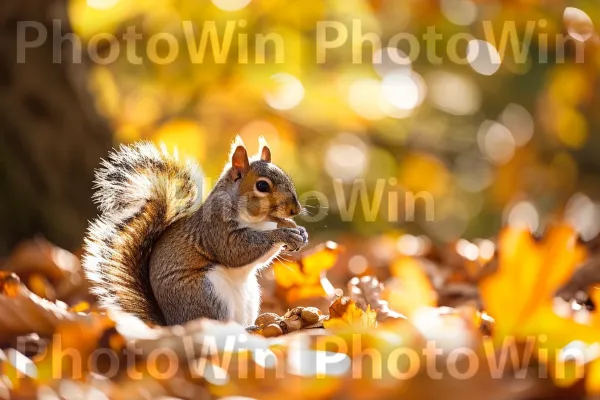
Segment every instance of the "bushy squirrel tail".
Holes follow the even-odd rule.
[[[92,282],[94,293],[99,296],[101,306],[109,310],[132,314],[147,322],[163,325],[165,321],[152,290],[149,277],[149,254],[156,240],[167,227],[176,221],[195,212],[201,205],[203,173],[193,160],[179,161],[178,154],[170,155],[164,146],[159,149],[149,142],[141,142],[132,145],[124,146],[110,154],[107,160],[102,161],[101,168],[96,171],[96,190],[94,200],[98,203],[101,215],[90,224],[86,240],[83,264],[87,278]]]

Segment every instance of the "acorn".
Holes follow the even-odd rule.
[[[322,313],[321,312],[318,308],[314,307],[307,307],[302,310],[301,314],[301,318],[304,326],[312,325],[318,322]]]
[[[274,313],[266,313],[259,315],[255,321],[255,325],[256,325],[260,327],[264,327],[271,324],[277,323],[281,318],[280,316]]]
[[[292,309],[287,311],[283,318],[285,319],[289,318],[293,316],[301,316],[302,310],[305,308],[303,307],[296,307]]]
[[[284,319],[283,322],[285,325],[287,329],[287,333],[297,331],[301,329],[303,325],[302,319],[298,316],[294,315],[289,318]]]
[[[263,336],[267,338],[273,337],[277,337],[283,335],[283,332],[281,328],[278,324],[272,323],[274,324],[270,324],[263,328],[262,333]]]

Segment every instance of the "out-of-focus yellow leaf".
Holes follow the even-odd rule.
[[[496,321],[499,336],[508,335],[524,336],[538,329],[531,322],[534,317],[551,317],[556,315],[552,312],[552,304],[555,292],[566,282],[586,255],[586,250],[577,243],[577,236],[573,229],[563,224],[550,229],[541,242],[536,242],[527,229],[507,228],[501,232],[498,243],[499,255],[497,271],[480,282],[480,289],[486,310]]]
[[[303,270],[305,274],[314,276],[319,274],[332,268],[337,260],[339,253],[339,248],[337,244],[333,242],[327,242],[323,245],[318,247],[317,251],[309,253],[303,257],[301,261]]]
[[[274,265],[274,273],[276,282],[279,288],[283,290],[287,303],[293,303],[311,297],[332,297],[332,288],[325,275],[326,271],[332,268],[337,260],[340,250],[337,244],[333,242],[327,242],[307,252],[297,261],[289,261],[276,262]]]
[[[586,374],[586,390],[589,395],[600,395],[600,359],[595,359],[597,360],[592,361],[588,367]]]
[[[546,361],[549,365],[549,373],[555,375],[555,382],[561,386],[568,386],[582,377],[556,372],[569,367],[561,360],[560,351],[573,342],[591,345],[597,342],[600,335],[600,327],[579,323],[567,316],[559,316],[554,312],[553,303],[557,290],[568,280],[587,255],[586,249],[577,242],[577,234],[569,225],[552,226],[541,241],[536,241],[526,229],[506,228],[500,234],[498,246],[499,254],[497,271],[480,282],[480,292],[487,312],[495,319],[494,338],[497,345],[502,344],[506,338],[513,338],[519,341],[533,340],[536,346],[547,350],[549,355]]]
[[[576,109],[568,107],[558,107],[554,115],[556,135],[560,141],[570,148],[578,149],[584,146],[588,138],[588,125],[584,116]]]
[[[443,195],[447,192],[450,181],[450,177],[447,169],[443,163],[433,155],[418,153],[413,153],[404,157],[400,166],[399,175],[399,180],[406,189],[415,193],[425,191],[430,193],[435,196]]]
[[[382,295],[388,302],[391,309],[403,314],[409,318],[419,309],[423,307],[433,307],[437,305],[437,295],[430,282],[420,265],[418,259],[411,257],[405,257],[403,256],[394,261],[391,267],[391,271],[393,278],[387,284]]]

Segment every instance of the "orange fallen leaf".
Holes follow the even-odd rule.
[[[31,290],[39,296],[52,301],[59,299],[65,301],[78,296],[88,296],[88,285],[85,279],[79,258],[73,254],[53,244],[42,238],[38,238],[20,243],[7,260],[2,268],[17,274],[27,286]]]
[[[9,298],[14,298],[19,294],[20,288],[20,281],[16,274],[8,272],[0,272],[0,296],[5,296]]]
[[[56,332],[62,324],[72,321],[86,323],[97,317],[78,314],[68,311],[66,306],[62,303],[51,302],[36,295],[23,286],[15,274],[1,273],[0,278],[0,323],[0,342],[7,341],[19,336],[34,333],[43,336],[47,336]]]
[[[326,271],[332,268],[336,263],[340,250],[337,244],[333,242],[327,242],[303,254],[298,260],[277,262],[274,265],[274,274],[279,293],[285,298],[288,305],[310,297],[320,297],[331,298],[334,293],[334,289],[327,279],[326,275]]]

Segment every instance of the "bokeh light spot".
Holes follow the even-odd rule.
[[[481,105],[481,93],[479,88],[472,79],[467,76],[455,74],[450,72],[438,71],[427,76],[429,100],[437,108],[447,113],[455,115],[471,115],[477,112]]]
[[[501,58],[495,47],[486,41],[472,39],[467,46],[467,59],[471,67],[477,72],[483,75],[492,75],[497,72],[501,65]]]
[[[382,90],[380,82],[374,79],[362,79],[355,82],[349,87],[348,100],[350,106],[356,114],[366,119],[373,120],[384,118],[385,116],[381,106],[382,95]]]
[[[600,232],[600,206],[583,193],[577,193],[571,197],[565,208],[565,219],[576,229],[580,236],[584,241],[588,241],[597,236]]]
[[[364,273],[367,269],[368,268],[368,264],[367,260],[364,256],[358,255],[354,255],[356,256],[351,257],[348,262],[348,267],[351,272],[355,275],[360,275]]]
[[[410,75],[400,72],[394,72],[387,75],[383,80],[382,85],[384,97],[394,106],[402,110],[411,110],[420,105],[424,96],[420,92],[419,86],[412,73]]]
[[[513,227],[520,228],[525,228],[533,232],[537,231],[539,224],[539,216],[538,212],[533,204],[529,202],[525,201],[518,203],[511,208],[508,214],[507,221],[508,225]]]
[[[345,182],[349,182],[363,175],[367,167],[368,159],[365,144],[358,137],[348,134],[341,134],[329,146],[326,152],[325,166],[328,173],[332,178],[340,179]]]
[[[272,124],[264,120],[256,120],[248,123],[240,130],[239,135],[243,139],[244,143],[253,145],[258,142],[260,136],[264,137],[266,140],[272,153],[278,153],[280,144],[279,133],[276,127]]]
[[[565,26],[569,35],[580,42],[585,42],[594,35],[594,26],[591,18],[583,11],[577,8],[571,7],[567,7],[564,12],[563,17]]]
[[[533,118],[529,112],[523,107],[514,103],[509,103],[500,116],[499,121],[510,130],[517,146],[522,146],[528,143],[534,134],[534,123]]]
[[[211,0],[214,5],[220,9],[226,11],[234,11],[241,10],[249,4],[251,0]]]
[[[488,120],[482,124],[478,132],[478,142],[481,152],[494,163],[501,165],[507,163],[514,156],[515,150],[515,141],[510,131],[503,125],[497,122]]]
[[[115,6],[119,1],[120,0],[87,0],[87,5],[92,8],[94,8],[100,10],[106,10],[111,8]]]
[[[464,26],[470,25],[477,19],[478,13],[478,7],[472,0],[441,0],[440,6],[442,14],[451,22],[457,25]]]
[[[283,110],[288,110],[294,108],[303,100],[305,94],[305,90],[299,79],[292,75],[285,73],[280,73],[272,76],[271,80],[276,84],[272,91],[266,91],[264,94],[266,102],[274,109]]]
[[[394,72],[403,72],[408,75],[412,69],[412,63],[408,55],[401,50],[395,48],[389,47],[375,50],[373,53],[373,65],[376,72],[382,77],[384,77],[390,73]]]

